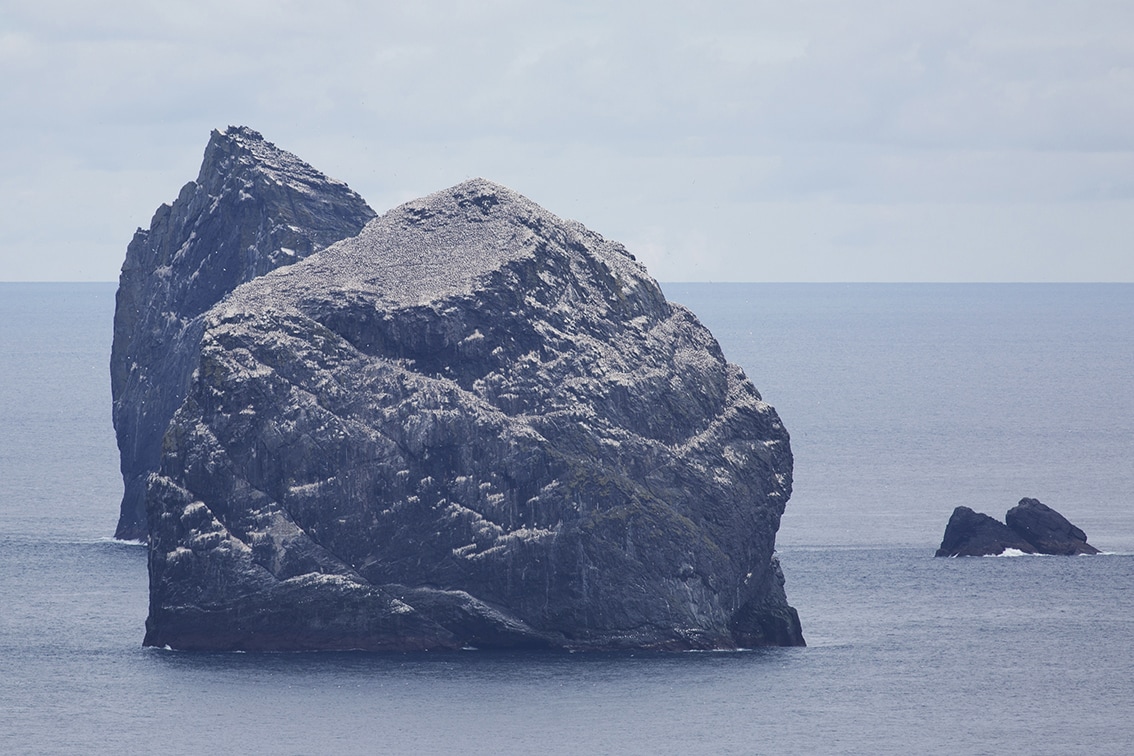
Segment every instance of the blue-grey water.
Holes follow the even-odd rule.
[[[477,753],[949,753],[1128,754],[1134,751],[1134,351],[1134,285],[665,285],[668,297],[692,307],[777,409],[792,435],[797,484],[778,539],[790,597],[799,611],[810,647],[731,653],[551,655],[501,654],[184,654],[140,648],[146,604],[145,548],[111,541],[120,487],[110,414],[107,370],[114,286],[109,284],[0,284],[0,753],[270,753],[274,754]],[[933,559],[951,508],[962,503],[999,517],[1022,496],[1040,497],[1082,527],[1104,556]]]

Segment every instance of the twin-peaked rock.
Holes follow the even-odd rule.
[[[200,315],[187,380],[163,432],[160,467],[147,483],[150,590],[146,643],[189,649],[410,649],[496,647],[688,649],[803,644],[798,618],[786,600],[773,542],[791,487],[792,458],[787,434],[774,411],[689,311],[666,301],[659,287],[624,248],[572,222],[564,221],[507,188],[477,179],[402,206],[368,223],[361,232],[295,263],[251,278]]]
[[[957,507],[952,514],[936,556],[986,556],[999,555],[1009,550],[1030,554],[1065,555],[1098,554],[1098,550],[1088,544],[1086,534],[1059,513],[1036,499],[1023,497],[1018,504],[1007,512],[1004,524],[987,515],[963,506]]]

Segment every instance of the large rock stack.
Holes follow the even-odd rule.
[[[295,263],[252,278],[198,316],[201,330],[184,355],[187,379],[164,430],[159,470],[147,478],[150,597],[146,644],[188,649],[413,649],[487,647],[691,649],[803,644],[798,617],[785,598],[774,538],[791,489],[792,459],[787,433],[773,410],[690,312],[666,301],[658,285],[622,246],[548,212],[507,188],[477,179],[393,209],[351,237]]]

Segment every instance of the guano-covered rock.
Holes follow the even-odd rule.
[[[164,433],[159,470],[147,479],[150,603],[145,644],[185,649],[228,650],[518,648],[724,648],[803,644],[797,613],[787,603],[774,540],[793,480],[789,437],[776,414],[688,309],[667,302],[658,285],[622,246],[550,213],[505,187],[478,178],[402,206],[368,223],[359,234],[242,284],[204,312],[190,379]]]

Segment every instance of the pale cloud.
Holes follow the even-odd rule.
[[[8,0],[0,11],[0,108],[5,112],[0,203],[19,210],[0,221],[0,279],[114,278],[132,231],[194,175],[210,129],[243,122],[359,190],[377,210],[478,174],[506,183],[550,208],[630,245],[662,280],[1134,280],[1128,241],[1134,204],[1134,5],[1116,2],[798,2],[386,2],[114,1],[95,3]]]

